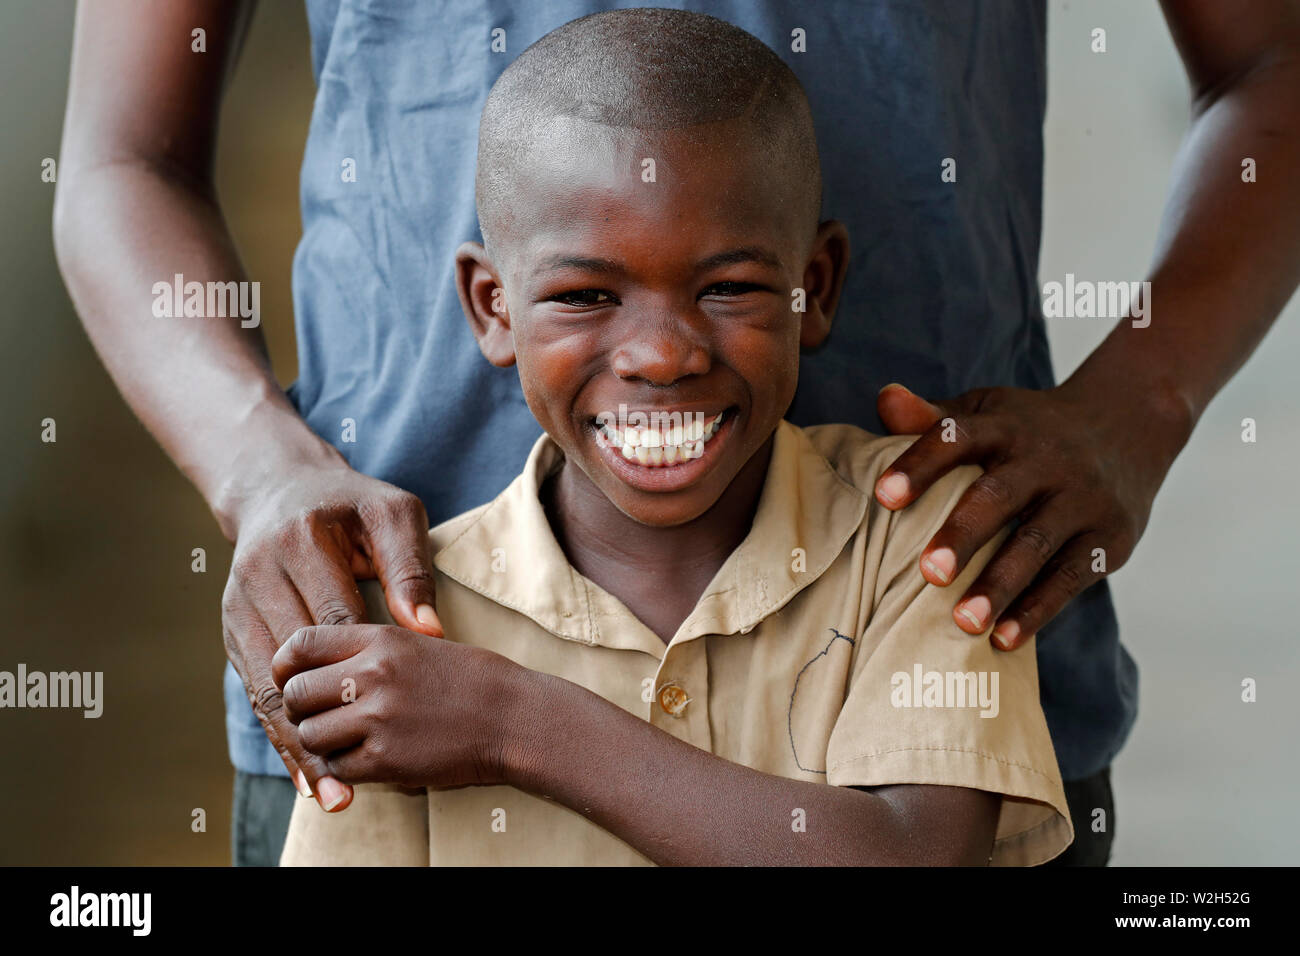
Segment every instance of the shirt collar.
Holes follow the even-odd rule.
[[[803,430],[783,420],[778,426],[764,486],[750,531],[718,571],[674,637],[673,645],[708,634],[747,633],[822,575],[861,523],[870,497],[844,479],[814,447]],[[660,659],[666,649],[662,641],[632,615],[622,602],[580,574],[569,563],[552,532],[538,495],[542,483],[562,463],[563,452],[545,433],[535,443],[522,473],[434,558],[436,567],[453,579],[496,602],[520,612],[557,637],[590,644],[642,650]]]

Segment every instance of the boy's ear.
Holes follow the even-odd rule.
[[[828,220],[819,225],[813,245],[811,258],[805,271],[803,287],[806,293],[805,310],[801,317],[800,346],[806,349],[813,349],[823,344],[830,332],[832,322],[847,272],[850,250],[847,228],[839,220]]]
[[[456,285],[462,307],[483,355],[495,366],[507,368],[516,362],[514,342],[503,287],[483,245],[475,242],[465,242],[457,249],[455,257]]]

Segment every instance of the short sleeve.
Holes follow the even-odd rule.
[[[952,584],[942,589],[926,583],[918,567],[920,553],[979,470],[969,465],[949,473],[909,508],[892,516],[877,580],[878,595],[870,622],[858,640],[846,700],[832,731],[827,752],[828,783],[841,786],[921,784],[965,787],[1003,794],[992,859],[993,865],[1035,865],[1051,859],[1071,844],[1073,833],[1059,771],[1039,697],[1035,646],[1032,641],[1011,653],[995,650],[985,635],[968,636],[952,620],[952,607],[985,566],[1008,533],[1006,528],[984,546]]]
[[[354,786],[354,798],[347,810],[327,814],[313,799],[299,796],[296,800],[281,861],[281,866],[427,866],[429,861],[428,820],[428,797],[424,790],[410,790],[387,784],[362,784]]]

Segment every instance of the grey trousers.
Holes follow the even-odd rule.
[[[277,866],[286,837],[293,806],[298,795],[295,787],[288,777],[246,773],[236,769],[232,810],[232,862],[234,866]]]

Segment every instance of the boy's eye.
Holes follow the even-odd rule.
[[[547,300],[577,307],[585,307],[615,303],[616,300],[612,293],[597,289],[585,289],[561,293],[551,297]]]
[[[703,291],[702,296],[715,295],[726,297],[738,296],[753,291],[761,291],[763,287],[753,283],[729,281],[724,281],[709,286]]]

